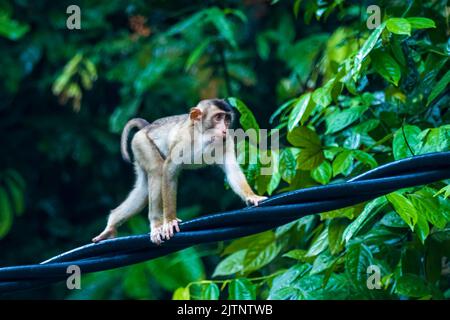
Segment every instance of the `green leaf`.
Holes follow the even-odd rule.
[[[256,289],[254,285],[247,279],[243,278],[239,278],[241,279],[236,279],[231,281],[228,288],[229,294],[229,300],[255,300],[256,298]]]
[[[10,229],[12,224],[13,214],[12,209],[6,192],[0,185],[0,239],[4,237],[8,232]]]
[[[151,278],[160,284],[164,289],[172,291],[180,287],[186,286],[187,284],[204,279],[205,275],[204,266],[199,253],[196,249],[191,247],[167,256],[162,257],[150,261],[145,264],[148,270],[151,274]]]
[[[386,226],[394,228],[408,228],[408,226],[405,222],[395,211],[392,211],[383,216],[383,217],[380,221],[380,223]]]
[[[232,29],[231,25],[227,19],[226,16],[222,10],[216,7],[208,9],[208,20],[212,22],[221,36],[234,48],[237,48],[237,44],[234,33]]]
[[[412,194],[408,195],[411,200],[419,215],[423,217],[437,227],[442,229],[446,226],[447,220],[445,216],[444,211],[440,206],[439,200],[433,196],[433,192],[422,189]]]
[[[294,105],[294,107],[290,114],[288,122],[288,130],[291,131],[296,127],[299,122],[303,125],[308,119],[315,106],[314,102],[311,99],[311,93],[309,92],[300,96]]]
[[[225,248],[222,254],[223,255],[228,255],[233,253],[244,249],[246,250],[251,243],[259,241],[261,234],[254,234],[256,235],[252,235],[240,238],[233,241]]]
[[[367,268],[373,264],[373,259],[372,254],[368,247],[362,244],[354,245],[347,249],[347,252],[345,262],[345,267],[351,279],[356,283],[361,283],[367,281]]]
[[[363,163],[368,165],[370,168],[374,168],[378,166],[378,165],[377,161],[373,158],[373,156],[368,153],[361,150],[353,150],[352,152],[355,158],[359,161]]]
[[[306,250],[298,249],[294,249],[282,255],[284,257],[290,258],[295,260],[304,261],[304,259],[306,254]]]
[[[365,205],[364,209],[360,215],[346,228],[342,235],[343,239],[346,243],[354,236],[358,234],[358,233],[367,223],[369,221],[384,207],[387,202],[385,197],[379,197],[369,202]]]
[[[429,234],[430,229],[429,228],[428,222],[425,217],[420,214],[418,214],[417,218],[417,222],[415,226],[414,225],[414,230],[422,243],[425,243],[425,241],[427,237]]]
[[[306,149],[311,148],[321,148],[321,144],[320,139],[316,132],[311,129],[307,127],[301,126],[303,127],[297,127],[292,131],[288,133],[287,138],[288,142],[295,146]]]
[[[403,158],[409,157],[413,155],[409,149],[408,143],[414,153],[419,143],[419,135],[421,131],[419,127],[410,125],[406,125],[396,131],[394,135],[393,144],[393,154],[396,161]]]
[[[280,158],[280,166],[279,170],[281,174],[282,179],[287,182],[291,183],[296,174],[296,158],[293,153],[291,149],[292,148],[286,148],[282,150]]]
[[[269,120],[269,123],[273,124],[274,119],[284,111],[293,105],[298,99],[296,98],[289,100],[280,106],[271,116]]]
[[[395,210],[406,223],[410,226],[411,230],[413,230],[418,218],[417,212],[411,201],[404,196],[398,192],[394,192],[386,195],[386,197],[390,203],[391,203]]]
[[[166,33],[167,36],[171,36],[180,33],[187,31],[195,30],[195,28],[199,23],[204,21],[205,17],[207,14],[207,10],[203,10],[199,12],[197,12],[189,17],[184,19],[180,22],[171,27]]]
[[[327,130],[326,130],[325,134],[332,134],[337,132],[345,128],[360,118],[363,113],[367,110],[367,106],[360,105],[362,106],[357,106],[346,109],[342,111],[337,110],[326,117]]]
[[[329,251],[325,251],[318,255],[314,261],[310,274],[311,275],[319,274],[328,269],[333,265],[336,260],[336,258],[330,255]]]
[[[411,297],[422,297],[431,294],[429,287],[425,280],[417,275],[413,274],[405,274],[400,277],[396,282],[395,290],[397,294],[406,296]]]
[[[2,36],[14,41],[18,40],[24,36],[29,30],[30,29],[28,25],[11,19],[6,15],[0,13],[0,36]]]
[[[268,300],[283,299],[298,299],[299,294],[300,294],[298,289],[293,288],[294,283],[300,278],[304,276],[311,268],[306,264],[297,264],[292,267],[282,274],[274,278],[272,285],[270,289]]]
[[[311,172],[311,177],[316,181],[324,185],[329,183],[332,176],[332,167],[328,161],[324,160],[321,164],[314,168]]]
[[[269,231],[261,234],[257,241],[252,242],[249,246],[245,255],[243,265],[244,263],[243,272],[251,272],[259,269],[271,262],[279,253],[280,249],[275,240],[275,236],[273,232]]]
[[[446,88],[450,81],[450,70],[446,72],[446,73],[433,87],[431,92],[427,100],[427,106]]]
[[[332,102],[331,91],[335,84],[335,80],[334,78],[330,80],[329,80],[326,85],[315,90],[312,95],[312,100],[317,104],[323,107],[326,107]]]
[[[375,46],[386,25],[384,21],[381,25],[380,25],[370,34],[368,38],[364,43],[361,48],[355,56],[354,62],[354,66],[351,71],[353,75],[357,74],[361,68],[362,63],[364,59],[372,50]]]
[[[391,32],[397,34],[406,35],[410,35],[411,33],[411,25],[406,18],[391,18],[387,20],[386,25],[387,29]]]
[[[304,170],[312,170],[321,163],[324,159],[323,152],[319,136],[312,130],[306,127],[296,127],[294,130],[288,133],[287,138],[290,143],[295,146],[303,148],[300,152],[297,158],[297,168]]]
[[[194,51],[190,54],[187,60],[185,67],[186,70],[188,70],[195,64],[196,64],[201,57],[204,52],[208,47],[210,43],[210,39],[205,39],[201,44],[196,47]]]
[[[312,257],[316,256],[325,250],[328,246],[328,228],[327,228],[322,231],[322,232],[313,242],[309,248],[306,257]]]
[[[223,260],[217,265],[213,274],[213,277],[215,277],[223,275],[229,275],[237,273],[243,270],[243,265],[247,250],[245,248],[244,250],[240,250],[232,254]]]
[[[219,288],[215,283],[211,282],[207,283],[202,285],[202,292],[201,296],[203,300],[218,300],[219,298],[220,292]]]
[[[333,161],[332,166],[333,176],[337,176],[341,173],[347,176],[348,170],[351,166],[353,161],[353,154],[351,150],[344,150],[336,156],[335,160]]]
[[[444,194],[444,199],[447,199],[450,195],[450,185],[448,185],[446,186],[441,189],[436,193],[435,192],[434,197],[438,196],[439,195]]]
[[[181,287],[177,289],[176,289],[172,297],[173,300],[190,300],[190,292],[189,287]]]
[[[151,295],[150,290],[150,286],[148,282],[142,280],[148,278],[148,273],[146,272],[146,268],[145,264],[137,264],[139,265],[134,265],[127,269],[126,273],[124,277],[123,286],[124,291],[126,292],[127,298],[138,299],[143,299],[147,298]]]
[[[329,247],[331,254],[335,255],[339,253],[342,249],[343,247],[342,238],[343,234],[346,229],[348,225],[348,220],[344,218],[335,218],[330,221],[328,229],[328,239]]]
[[[302,149],[300,153],[297,158],[297,168],[303,170],[311,170],[315,168],[321,164],[324,160],[324,155],[322,149],[316,148],[309,148],[307,149]]]
[[[410,24],[412,28],[417,29],[432,28],[436,28],[435,22],[432,19],[420,17],[409,17],[405,19],[410,23]]]
[[[236,98],[232,97],[233,98],[228,98],[229,103],[239,111],[240,115],[240,123],[243,128],[244,131],[247,131],[249,129],[253,129],[259,131],[260,128],[256,120],[256,119],[251,111],[246,105],[245,103],[240,100]]]
[[[379,73],[384,79],[398,87],[398,83],[401,77],[401,71],[400,67],[394,58],[389,54],[380,50],[376,50],[371,53],[371,58],[372,64],[377,73]]]

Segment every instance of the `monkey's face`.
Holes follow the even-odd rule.
[[[233,116],[231,107],[229,107],[229,110],[223,110],[224,107],[218,106],[213,103],[214,100],[207,100],[202,102],[196,107],[191,110],[190,117],[194,124],[197,124],[199,128],[203,135],[205,135],[207,139],[211,138],[211,140],[219,141],[223,141],[225,139],[228,132],[227,131],[231,125]],[[222,99],[217,101],[223,101]]]

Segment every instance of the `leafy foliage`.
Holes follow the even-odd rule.
[[[65,29],[67,3],[0,1],[0,102],[0,127],[3,133],[0,167],[0,236],[7,247],[23,249],[2,251],[2,261],[8,264],[30,263],[85,243],[103,227],[105,215],[124,198],[132,183],[132,170],[119,161],[119,133],[129,118],[138,116],[150,119],[188,111],[201,98],[227,97],[239,115],[238,127],[258,129],[270,126],[281,131],[281,149],[258,157],[256,163],[242,166],[250,183],[259,194],[271,194],[341,181],[387,162],[411,156],[450,150],[448,32],[445,1],[423,2],[377,1],[383,11],[382,22],[375,30],[367,30],[365,9],[353,2],[308,0],[261,2],[213,1],[212,7],[203,1],[154,2],[136,1],[97,2],[88,0],[81,2],[82,30]],[[121,269],[83,275],[82,290],[68,293],[62,285],[28,295],[82,299],[226,299],[441,299],[450,297],[448,271],[450,205],[448,180],[429,185],[399,190],[369,202],[312,216],[308,216],[270,231],[217,245],[198,246],[159,259]],[[201,174],[186,174],[179,191],[179,214],[182,219],[242,205],[230,191],[225,192],[215,171],[209,168]],[[149,230],[144,214],[129,221],[120,232],[143,233]],[[381,290],[367,288],[368,266],[376,265],[381,273]],[[272,158],[272,175],[262,176],[263,156]],[[237,146],[243,157],[256,145],[248,142]]]

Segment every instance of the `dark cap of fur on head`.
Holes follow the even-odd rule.
[[[210,103],[214,105],[220,109],[226,112],[233,112],[233,108],[231,107],[229,103],[228,103],[223,99],[212,99],[211,98]]]

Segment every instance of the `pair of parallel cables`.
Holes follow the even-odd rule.
[[[151,243],[148,234],[123,237],[104,241],[96,244],[88,244],[61,254],[38,264],[4,267],[0,269],[0,294],[40,287],[67,279],[67,268],[72,265],[79,266],[83,274],[121,267],[160,257],[189,247],[197,244],[228,240],[254,234],[280,226],[305,216],[342,208],[374,199],[399,189],[432,183],[441,180],[450,179],[450,152],[441,152],[422,155],[400,160],[380,166],[345,182],[296,190],[273,196],[259,204],[259,206],[202,216],[180,224],[180,231],[171,239],[158,246]]]

